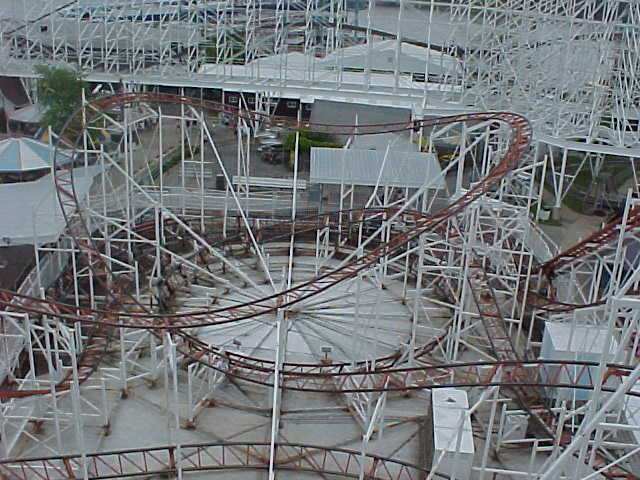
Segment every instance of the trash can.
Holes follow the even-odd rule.
[[[216,179],[215,186],[216,190],[225,190],[226,188],[226,183],[225,178],[223,174],[218,174],[216,175]]]
[[[549,220],[551,215],[551,211],[547,209],[543,208],[541,208],[539,212],[539,218],[537,218],[541,221],[547,221]]]

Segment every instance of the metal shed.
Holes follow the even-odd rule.
[[[379,186],[419,188],[427,183],[429,187],[435,189],[444,188],[445,183],[441,168],[435,154],[430,153],[390,151],[385,163],[385,151],[374,150],[324,148],[311,148],[311,157],[310,182],[324,184],[342,184],[370,186],[375,186],[380,178]]]

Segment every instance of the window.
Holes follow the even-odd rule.
[[[236,96],[229,96],[227,99],[228,103],[233,105],[237,105],[238,103],[238,97]]]
[[[297,108],[297,106],[298,106],[296,101],[287,101],[286,104],[287,108],[294,109],[292,108]]]
[[[41,25],[40,27],[40,31],[43,32],[47,32],[48,30],[48,26],[46,25]]]

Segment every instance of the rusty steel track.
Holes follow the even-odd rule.
[[[413,228],[394,236],[386,243],[368,252],[364,255],[337,269],[286,290],[258,300],[220,309],[174,314],[132,314],[125,311],[118,312],[121,322],[117,326],[136,328],[183,329],[230,322],[251,318],[285,308],[312,297],[347,279],[352,278],[375,263],[382,257],[394,252],[423,233],[434,230],[498,184],[506,175],[518,165],[520,159],[531,142],[532,134],[531,126],[524,116],[508,112],[494,112],[458,115],[404,123],[357,125],[357,132],[352,131],[356,126],[350,126],[288,121],[295,128],[303,128],[330,134],[347,134],[361,135],[397,132],[423,127],[458,123],[494,121],[508,125],[512,131],[509,148],[501,160],[484,179],[450,205],[434,214],[428,215],[418,212],[407,212],[414,217],[415,224]],[[89,106],[98,111],[138,103],[185,105],[211,112],[229,111],[229,108],[219,103],[176,95],[147,93],[117,95],[90,102]],[[90,238],[74,188],[72,175],[67,176],[65,169],[56,167],[55,183],[62,203],[71,200],[80,216],[86,238]],[[80,249],[91,254],[97,259],[101,258],[96,248],[76,238]],[[236,114],[248,120],[261,119],[269,122],[274,119],[259,114],[245,113],[234,110]],[[390,209],[387,213],[394,214],[396,210]]]
[[[121,292],[115,291],[104,309],[90,309],[53,301],[32,298],[5,291],[0,292],[0,307],[50,316],[73,322],[89,323],[93,327],[86,347],[79,358],[79,380],[81,384],[92,376],[107,348],[110,331],[116,327],[148,329],[155,335],[163,331],[171,332],[179,341],[177,348],[191,362],[201,363],[234,379],[271,387],[275,362],[229,352],[203,342],[187,333],[188,328],[234,322],[270,313],[314,296],[374,265],[379,259],[396,251],[424,233],[437,231],[450,218],[458,214],[500,182],[519,162],[531,140],[531,128],[526,118],[507,112],[461,115],[401,124],[358,126],[358,134],[387,133],[422,127],[462,122],[500,122],[508,125],[512,132],[509,148],[502,159],[483,180],[445,209],[430,215],[414,211],[402,212],[414,222],[414,226],[364,253],[346,265],[279,293],[232,307],[174,314],[124,311]],[[396,367],[397,356],[389,356],[376,363],[374,370],[365,363],[309,364],[286,362],[282,368],[282,389],[294,391],[347,393],[378,392],[405,392],[428,388],[496,386],[525,390],[558,389],[593,390],[597,385],[605,392],[615,392],[615,385],[600,385],[601,379],[594,376],[598,364],[591,362],[534,361],[500,358],[495,362],[479,362],[431,365],[403,368]],[[87,455],[95,471],[94,479],[175,472],[175,452],[171,446]],[[69,229],[81,251],[86,252],[92,269],[105,268],[95,245],[81,237],[90,238],[74,190],[72,173],[56,167],[56,187],[66,217],[65,205],[73,204],[82,221],[73,224],[66,218]],[[0,462],[0,469],[11,478],[59,478],[49,475],[49,471],[71,475],[79,467],[78,456]],[[176,103],[214,112],[230,110],[218,104],[182,96],[160,94],[125,94],[95,101],[91,104],[97,111],[137,103]],[[534,270],[547,276],[557,269],[603,247],[620,234],[615,224],[609,224],[604,229]],[[158,455],[167,455],[160,470],[132,472],[117,471],[105,458],[112,456],[122,464],[123,455],[149,455],[151,451],[160,452],[147,457],[158,459]],[[327,133],[355,133],[344,126],[303,123],[294,123],[294,128],[306,128]],[[50,394],[50,389],[24,391],[2,389],[0,400]],[[628,376],[632,366],[607,365],[606,379]],[[224,469],[219,461],[215,467],[192,461],[183,472]],[[327,473],[347,475],[352,472],[317,470],[308,462],[291,468]],[[417,348],[419,358],[434,347],[438,338]],[[631,211],[630,228],[639,226],[640,208]],[[581,306],[562,304],[546,298],[547,305],[573,310]],[[412,475],[377,476],[376,466],[369,478],[419,478]],[[247,463],[229,468],[264,468],[259,465],[249,465],[256,455],[247,455]],[[56,386],[58,391],[69,390],[71,381],[69,375]],[[363,223],[381,212],[360,210]],[[300,220],[290,231],[312,227],[313,223]],[[372,461],[374,466],[394,461],[380,457]],[[394,215],[398,209],[384,209],[388,217]],[[251,121],[253,114],[235,113]],[[282,444],[283,448],[315,448]],[[501,373],[501,381],[493,381],[498,369]],[[412,466],[405,465],[399,471],[407,473]],[[193,446],[197,451],[210,446]],[[278,468],[289,468],[284,462]],[[107,473],[98,473],[99,467]],[[43,468],[47,476],[40,475]]]
[[[84,458],[80,455],[67,455],[55,457],[42,457],[0,461],[0,475],[7,480],[55,480],[84,478],[85,464],[89,480],[100,480],[123,478],[141,478],[173,476],[179,473],[257,470],[269,470],[269,442],[252,443],[228,442],[224,443],[206,443],[165,446],[120,450],[87,454]],[[428,470],[410,463],[378,455],[343,448],[279,442],[276,446],[277,457],[274,463],[279,470],[292,470],[345,478],[359,478],[361,465],[364,466],[365,478],[373,480],[420,480],[429,474]],[[447,478],[436,473],[434,478]]]
[[[351,126],[288,121],[293,128],[304,128],[331,134],[345,133],[359,135],[399,132],[417,128],[465,122],[497,122],[510,126],[512,134],[507,151],[501,160],[484,179],[446,208],[432,215],[413,212],[415,226],[341,267],[284,291],[258,300],[227,308],[169,315],[131,314],[122,308],[122,298],[107,287],[110,309],[98,313],[98,319],[78,318],[82,322],[92,321],[97,324],[96,333],[92,338],[101,348],[105,343],[104,339],[113,327],[141,328],[153,330],[168,330],[172,332],[200,326],[232,322],[252,318],[286,308],[320,293],[370,267],[382,257],[395,251],[423,233],[436,229],[499,183],[516,166],[531,142],[532,134],[531,126],[524,116],[508,112],[496,112],[458,115],[406,123],[365,125]],[[95,244],[82,238],[91,239],[76,193],[73,178],[73,165],[62,167],[56,163],[57,154],[54,158],[55,185],[68,228],[80,251],[84,252],[91,268],[106,272],[108,268]],[[149,93],[129,93],[97,99],[87,104],[86,109],[100,114],[107,109],[142,103],[181,105],[190,106],[209,113],[230,112],[229,108],[219,103],[177,95]],[[180,351],[200,362],[213,354],[220,358],[220,351],[181,331],[183,341],[180,347],[189,346],[189,351]],[[100,360],[97,349],[90,343],[80,356],[79,365],[92,363],[94,370]],[[260,114],[232,110],[236,115],[249,121],[258,119],[269,122],[275,120]],[[40,395],[42,391],[18,391],[8,389],[0,397]],[[249,358],[234,362],[234,366],[256,369],[256,360]],[[57,386],[60,391],[69,390],[71,379],[69,375]],[[81,108],[66,121],[63,133],[69,128],[74,117],[81,112]],[[68,216],[68,211],[76,212],[80,220],[72,221]],[[80,377],[84,382],[90,374]],[[101,281],[99,273],[95,278]]]
[[[450,218],[464,210],[467,206],[492,188],[516,166],[530,142],[532,133],[528,121],[522,116],[506,112],[497,112],[450,116],[436,119],[394,124],[360,125],[355,135],[396,132],[423,126],[432,126],[452,123],[494,121],[505,123],[513,130],[508,150],[498,165],[479,183],[448,207],[432,215],[411,211],[402,213],[414,218],[414,227],[391,238],[389,242],[373,249],[339,269],[327,273],[285,291],[251,302],[224,308],[177,314],[157,314],[119,310],[105,310],[82,308],[51,301],[21,296],[10,292],[0,292],[0,304],[6,307],[38,314],[44,314],[74,322],[97,324],[103,329],[101,333],[94,336],[96,344],[102,347],[105,341],[104,329],[108,327],[138,328],[161,331],[170,331],[180,339],[179,350],[191,360],[215,368],[223,359],[226,374],[255,383],[271,385],[262,378],[273,373],[274,362],[226,351],[207,344],[188,334],[185,330],[189,328],[234,322],[270,313],[316,295],[349,278],[374,264],[382,257],[397,250],[423,233],[436,230]],[[363,363],[357,364],[354,370],[347,372],[349,364],[343,363],[329,365],[284,363],[283,377],[293,381],[284,384],[283,388],[317,391],[326,391],[329,386],[325,381],[320,388],[307,380],[325,376],[384,375],[403,375],[407,370],[393,370],[398,356],[390,356],[379,360],[376,371],[363,371]],[[120,95],[98,99],[90,104],[96,111],[137,103],[183,104],[212,112],[229,111],[229,107],[213,102],[178,95],[143,93]],[[80,212],[72,181],[65,175],[65,169],[56,168],[56,185],[62,202],[72,200]],[[329,133],[354,133],[349,126],[292,122],[294,127]],[[0,392],[0,398],[46,394],[50,391],[20,391],[6,389]],[[81,366],[99,361],[98,349],[90,342],[83,354],[89,361],[80,361]],[[91,244],[76,238],[80,249],[91,254],[94,260],[102,258]],[[445,372],[459,367],[443,366],[438,375],[429,377],[431,384]],[[406,390],[414,388],[405,382],[396,383],[395,390]],[[418,353],[429,351],[437,340],[418,348]],[[611,238],[615,229],[610,227],[609,234],[598,237],[602,243]],[[255,118],[256,114],[234,112],[250,121]],[[87,375],[82,375],[80,380],[86,380],[93,370],[86,368]],[[436,372],[436,367],[427,366],[424,371]],[[423,388],[428,384],[417,382],[415,388]],[[63,382],[58,387],[63,390],[69,387]],[[273,121],[267,117],[261,117],[265,121]],[[121,304],[117,298],[112,304]],[[371,212],[362,211],[363,217]],[[391,209],[387,213],[392,214],[396,211]],[[336,391],[358,391],[340,389]],[[380,214],[379,208],[373,214]]]
[[[596,253],[618,238],[621,233],[620,219],[616,218],[607,224],[601,229],[593,233],[580,242],[560,253],[550,260],[534,269],[534,273],[541,273],[548,277],[552,277],[561,268],[578,261],[587,256]],[[629,232],[640,228],[640,206],[636,206],[630,209],[626,225],[625,232]]]
[[[281,371],[283,389],[312,392],[349,393],[368,391],[402,391],[449,386],[475,386],[485,384],[491,379],[498,367],[507,372],[503,385],[586,389],[594,389],[596,379],[592,378],[592,369],[599,365],[594,362],[503,359],[495,362],[475,362],[429,365],[407,368],[398,368],[395,364],[398,356],[379,358],[374,369],[366,362],[359,362],[354,365],[346,362],[325,364],[315,363],[285,362]],[[227,351],[211,345],[180,331],[175,333],[182,342],[177,345],[178,350],[192,363],[197,362],[239,380],[270,387],[275,361],[268,359],[257,358]],[[0,399],[50,394],[49,389],[21,391],[4,389],[0,391]],[[607,366],[609,375],[624,376],[632,370],[633,366],[617,364]],[[441,339],[436,338],[416,349],[416,359],[430,351]],[[39,314],[50,314],[45,310],[36,310],[25,307],[26,311]],[[77,311],[77,307],[68,306],[69,310]],[[73,316],[74,321],[78,321],[82,316]]]

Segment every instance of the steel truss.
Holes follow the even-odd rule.
[[[43,478],[74,478],[81,476],[86,464],[91,478],[100,479],[118,476],[161,475],[185,475],[191,472],[213,471],[263,470],[268,469],[269,444],[260,443],[250,444],[236,443],[169,446],[135,450],[108,452],[88,455],[84,457],[73,456],[36,459],[28,462],[8,462],[0,464],[0,470],[11,478]],[[364,454],[351,450],[318,446],[281,443],[278,447],[278,468],[284,471],[291,470],[328,475],[355,477],[365,474],[367,479],[416,479],[424,475],[426,471],[419,467],[403,462],[375,455]]]
[[[347,23],[344,2],[267,2],[251,0],[213,3],[205,0],[184,4],[163,0],[113,3],[107,6],[97,6],[90,0],[76,0],[62,4],[24,0],[19,17],[3,34],[7,72],[27,73],[35,63],[73,63],[81,71],[113,74],[113,82],[128,74],[140,81],[153,72],[185,79],[197,78],[203,64],[215,65],[215,76],[253,80],[262,79],[261,62],[275,53],[280,73],[268,72],[265,78],[281,82],[285,79],[301,79],[310,83],[330,81],[338,88],[343,85],[345,69],[343,48],[352,42],[363,43],[361,68],[365,77],[349,80],[374,91],[381,86],[373,80],[377,39],[396,39],[394,59],[387,74],[395,91],[419,96],[412,109],[441,106],[443,101],[453,101],[462,108],[472,105],[482,109],[514,109],[531,119],[543,141],[544,136],[566,140],[578,140],[591,146],[608,145],[622,152],[640,141],[638,101],[638,46],[640,10],[636,2],[624,0],[568,2],[556,0],[533,3],[523,0],[511,0],[489,7],[484,0],[447,2],[402,0],[397,7],[397,31],[383,31],[376,28],[374,0],[362,5],[368,16],[364,27]],[[424,71],[407,72],[403,60],[405,40],[424,47]],[[415,34],[403,32],[403,19],[425,22],[418,30],[427,34],[414,41]],[[305,55],[305,61],[290,61],[286,53],[300,49]],[[336,59],[331,68],[322,74],[321,56]],[[425,83],[415,82],[415,75],[425,75]],[[441,23],[447,24],[447,35],[440,31]]]
[[[339,127],[294,121],[185,96],[140,92],[87,100],[77,114],[85,127],[75,141],[75,168],[57,168],[55,179],[68,224],[66,236],[56,245],[39,249],[42,264],[30,280],[33,289],[0,294],[7,325],[3,342],[17,337],[20,348],[54,360],[63,348],[62,372],[48,379],[35,367],[23,374],[13,365],[16,385],[1,390],[5,428],[14,428],[14,438],[34,437],[19,423],[35,417],[47,425],[68,419],[64,405],[72,407],[78,455],[60,456],[54,440],[41,441],[53,457],[21,460],[14,455],[0,466],[9,476],[98,477],[127,473],[170,473],[236,468],[265,469],[272,479],[287,469],[364,478],[417,478],[424,474],[436,476],[440,458],[427,469],[369,454],[394,432],[388,407],[407,395],[419,400],[428,389],[457,387],[469,390],[473,404],[466,415],[482,418],[489,439],[474,467],[481,475],[533,473],[491,462],[488,451],[517,445],[546,465],[534,479],[557,471],[574,472],[574,452],[587,470],[613,476],[628,472],[633,450],[618,433],[632,431],[613,399],[636,398],[629,390],[636,375],[638,265],[626,253],[636,248],[638,201],[630,192],[624,216],[581,244],[555,256],[529,218],[538,207],[544,164],[530,147],[532,130],[524,117],[506,112],[414,120],[409,124]],[[438,192],[430,181],[418,189],[340,184],[335,210],[302,214],[305,203],[298,191],[284,198],[261,196],[250,188],[252,138],[258,129],[277,123],[337,134],[407,133],[432,147],[456,137],[456,148],[441,176],[447,180],[445,192]],[[162,410],[169,422],[169,447],[102,453],[89,453],[81,441],[91,414],[76,414],[97,395],[92,389],[117,390],[124,399],[134,391],[162,382],[167,397]],[[178,428],[197,428],[228,385],[259,390],[267,400],[269,424],[259,443],[190,445],[178,443]],[[288,403],[303,394],[336,394],[358,428],[353,451],[290,445]],[[600,361],[539,360],[534,327],[545,321],[599,324],[618,340],[612,356],[603,354]],[[223,111],[237,118],[233,153],[225,152],[213,120]],[[512,416],[530,417],[538,429],[515,441],[509,434]],[[89,195],[80,197],[73,185],[79,172],[97,169]],[[407,315],[389,333],[384,327],[387,305],[403,305]],[[119,140],[111,149],[97,143],[93,132],[107,129]],[[216,167],[226,179],[225,191],[212,192],[210,172]],[[48,332],[69,340],[61,347],[33,347],[49,338]],[[94,411],[98,426],[109,429],[106,405]],[[576,402],[574,392],[591,392],[590,401]],[[39,413],[35,408],[42,400],[60,398]],[[171,155],[177,155],[177,169],[164,170]],[[355,299],[344,312],[331,313],[349,298]],[[30,330],[8,318],[29,319]],[[556,392],[567,392],[574,400],[562,402]],[[365,191],[367,200],[360,206],[355,200]],[[331,340],[336,334],[346,339],[344,345]],[[43,268],[54,261],[55,275]],[[233,184],[233,173],[246,181]],[[258,340],[244,341],[249,331]],[[35,413],[19,410],[32,405]],[[303,344],[304,354],[292,347]]]

